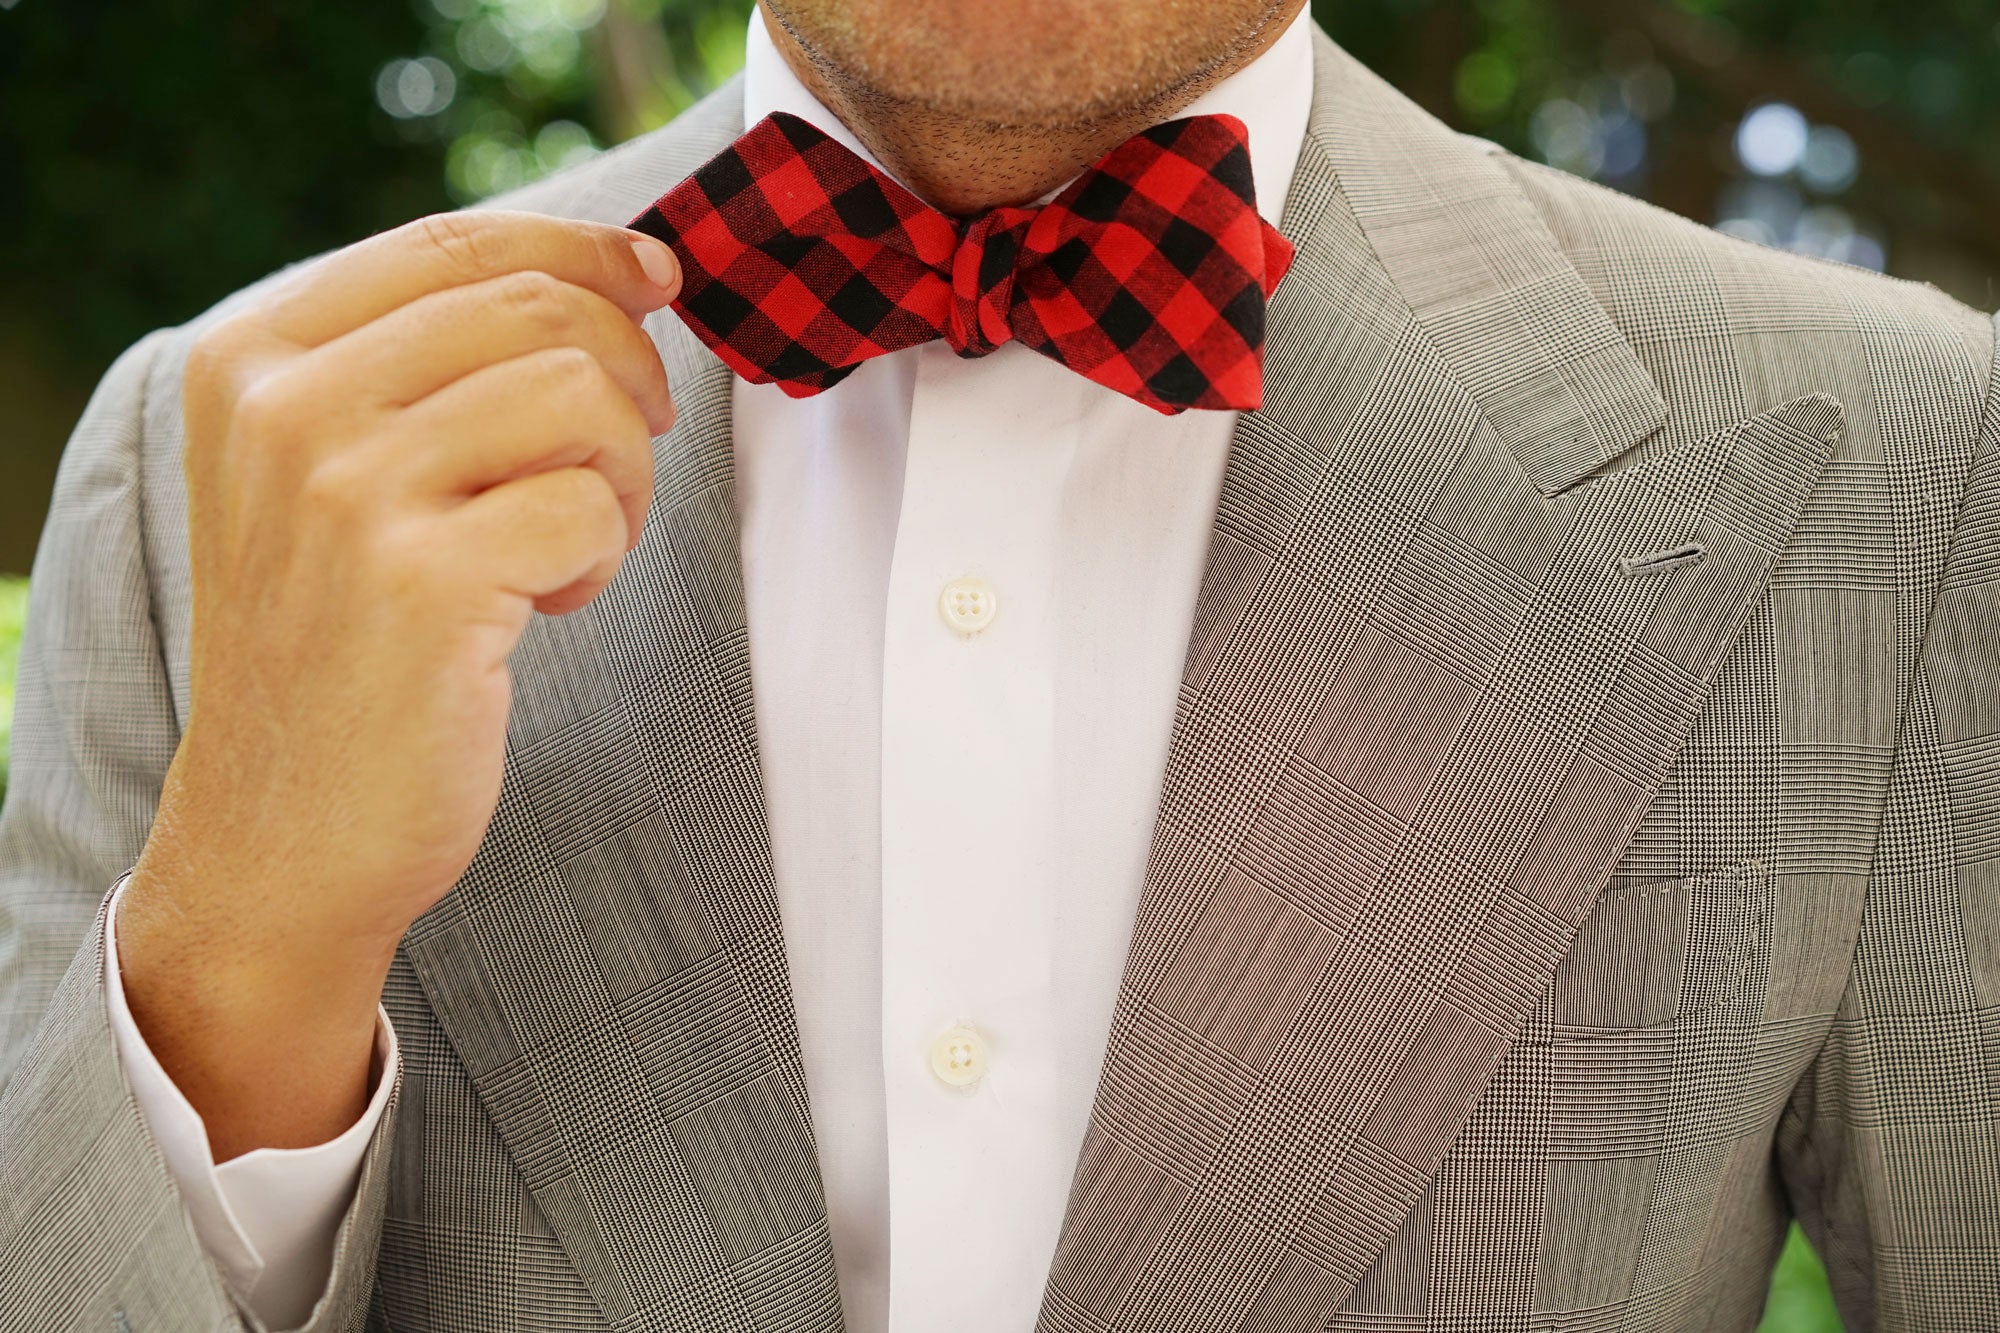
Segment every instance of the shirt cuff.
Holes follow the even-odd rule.
[[[117,1055],[142,1116],[190,1213],[198,1238],[234,1294],[271,1330],[303,1327],[328,1286],[338,1228],[354,1193],[365,1152],[386,1106],[400,1057],[396,1036],[385,1010],[378,1003],[374,1051],[374,1083],[366,1109],[351,1127],[327,1143],[301,1149],[257,1149],[217,1166],[203,1121],[150,1051],[132,1016],[123,990],[116,945],[117,910],[130,870],[113,887],[105,926],[106,994]]]

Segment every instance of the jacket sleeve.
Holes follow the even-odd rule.
[[[157,372],[174,335],[162,331],[126,351],[99,384],[64,453],[35,562],[18,674],[9,788],[0,817],[0,1329],[235,1330],[262,1326],[232,1300],[216,1266],[204,1251],[160,1150],[149,1134],[116,1053],[105,989],[104,898],[143,847],[179,732],[144,555],[141,466],[150,394],[178,393],[178,378]],[[355,1196],[339,1226],[332,1282],[307,1327],[314,1333],[360,1330],[366,1317],[387,1187],[387,1163],[395,1090],[368,1149]]]
[[[2000,366],[1996,366],[1944,566],[1902,712],[1896,755],[1852,971],[1826,1042],[1778,1125],[1779,1166],[1796,1215],[1825,1264],[1846,1327],[1894,1333],[1990,1327],[2000,1306]]]

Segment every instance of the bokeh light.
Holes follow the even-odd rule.
[[[1818,125],[1811,128],[1798,169],[1801,177],[1810,188],[1821,194],[1838,194],[1851,188],[1859,174],[1859,153],[1851,136],[1836,126]]]
[[[1598,119],[1589,109],[1569,98],[1556,98],[1545,102],[1535,111],[1529,131],[1545,161],[1579,175],[1595,176],[1604,163],[1605,155]]]
[[[437,115],[450,105],[455,95],[457,78],[450,66],[435,57],[393,60],[383,66],[376,80],[376,100],[382,109],[398,119],[410,119]]]
[[[1811,129],[1804,115],[1792,106],[1782,103],[1767,103],[1753,109],[1743,117],[1736,135],[1735,146],[1738,159],[1747,170],[1762,176],[1782,176],[1795,169],[1806,154]]]

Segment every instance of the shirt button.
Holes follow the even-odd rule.
[[[954,1088],[969,1088],[982,1078],[987,1066],[987,1054],[984,1040],[977,1031],[968,1026],[957,1025],[940,1034],[932,1043],[930,1053],[932,1071],[941,1083]]]
[[[997,593],[986,583],[978,578],[966,577],[951,581],[941,591],[939,604],[942,617],[951,628],[967,635],[976,634],[989,625],[997,613]]]

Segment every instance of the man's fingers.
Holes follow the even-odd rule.
[[[609,485],[624,518],[624,549],[637,544],[653,486],[652,431],[636,405],[593,357],[571,346],[543,350],[473,372],[397,415],[393,429],[365,447],[382,461],[371,470],[408,477],[419,490],[432,495],[474,496],[530,474],[579,467],[597,470]]]
[[[300,358],[301,370],[323,383],[357,386],[381,405],[394,408],[414,403],[473,372],[548,348],[570,346],[592,353],[637,405],[655,435],[671,427],[674,412],[665,371],[652,339],[618,307],[597,292],[536,270],[525,270],[420,296],[379,319],[330,341]]]
[[[620,226],[497,210],[471,210],[428,216],[317,259],[284,282],[261,313],[275,334],[300,347],[315,347],[380,317],[423,295],[528,269],[598,292],[634,319],[669,302],[678,293],[679,269],[670,249],[656,240]]]
[[[536,609],[557,615],[583,605],[608,583],[622,561],[624,526],[618,499],[602,473],[592,468],[574,467],[538,473],[487,490],[444,517],[449,547],[465,563],[465,577],[533,602]]]

